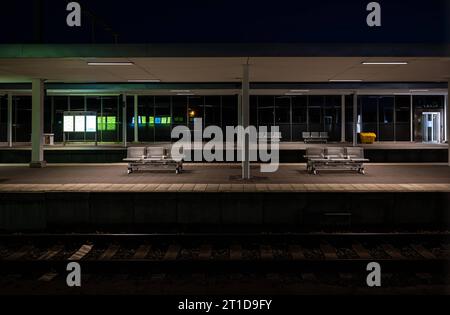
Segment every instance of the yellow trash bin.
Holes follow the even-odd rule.
[[[360,133],[360,135],[361,143],[366,144],[373,144],[375,142],[376,138],[377,137],[375,133],[370,132],[366,132],[364,133]]]

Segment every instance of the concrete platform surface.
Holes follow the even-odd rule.
[[[185,173],[178,175],[170,171],[142,172],[128,175],[126,171],[126,165],[66,165],[50,166],[44,169],[31,169],[25,166],[0,166],[0,192],[64,191],[93,191],[173,192],[258,192],[265,191],[269,192],[292,191],[344,191],[351,192],[356,191],[373,192],[450,191],[450,167],[443,165],[398,165],[394,164],[382,165],[366,165],[366,175],[360,175],[355,172],[329,171],[323,171],[316,175],[311,175],[306,172],[304,164],[296,164],[282,165],[277,173],[260,173],[260,168],[256,165],[252,166],[253,179],[246,181],[240,179],[241,170],[239,165],[197,164],[185,165]]]

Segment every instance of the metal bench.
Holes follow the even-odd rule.
[[[167,150],[163,147],[131,147],[127,149],[127,157],[124,161],[128,162],[128,174],[138,171],[147,170],[174,169],[177,174],[181,173],[183,169],[183,158],[181,157],[173,158],[167,155]]]
[[[329,132],[303,132],[302,135],[305,144],[306,143],[316,142],[321,143],[327,143],[329,138],[328,133]]]
[[[307,160],[307,171],[315,175],[317,174],[319,170],[349,170],[356,171],[361,174],[365,174],[364,163],[370,161],[364,158],[364,152],[363,148],[356,148],[352,147],[348,148],[338,147],[330,147],[328,148],[308,148],[305,157]]]

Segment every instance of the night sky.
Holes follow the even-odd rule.
[[[313,1],[271,0],[248,1],[244,0],[149,0],[145,1],[131,0],[122,1],[100,0],[78,1],[82,6],[84,12],[81,28],[71,28],[66,25],[66,0],[41,0],[43,4],[43,28],[42,43],[113,43],[113,34],[118,34],[118,43],[195,42],[211,43],[294,42],[320,42],[341,43],[345,42],[364,43],[450,43],[449,8],[449,0],[379,0],[382,7],[382,28],[369,28],[366,23],[368,0],[317,0]],[[34,41],[33,25],[33,0],[2,1],[0,16],[0,43],[29,43]],[[92,12],[96,20],[92,29]]]

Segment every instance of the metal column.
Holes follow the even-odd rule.
[[[356,91],[353,95],[353,126],[352,130],[353,134],[353,146],[357,146],[357,128],[358,110],[357,112],[358,98]]]
[[[13,131],[12,127],[13,117],[13,97],[11,93],[8,93],[7,99],[7,139],[8,147],[13,147]]]
[[[135,95],[134,98],[134,142],[137,143],[139,142],[139,123],[138,104],[138,95]]]
[[[122,139],[123,147],[127,147],[127,99],[126,95],[123,95],[122,98]]]
[[[43,138],[43,131],[44,109],[44,80],[40,79],[33,79],[32,82],[32,135],[31,139],[32,143],[32,157],[30,167],[35,168],[42,168],[46,166],[46,162],[44,161]]]
[[[413,96],[411,93],[410,100],[410,142],[414,142],[414,123],[413,106]]]
[[[449,102],[450,90],[450,80],[449,78],[448,85],[448,92],[446,100],[446,106],[447,110],[446,115],[446,130],[448,149],[448,164],[450,167],[450,106]]]
[[[345,106],[346,104],[345,97],[347,96],[343,95],[341,97],[341,142],[344,143],[346,142],[346,110]]]
[[[250,87],[249,80],[249,64],[245,64],[243,67],[242,90],[242,98],[241,102],[242,110],[242,125],[245,130],[249,125],[249,116],[250,112],[249,107],[249,91]],[[250,147],[250,141],[249,136],[245,136],[243,140],[243,150],[242,173],[242,179],[251,179],[250,168],[250,150],[249,145]]]

